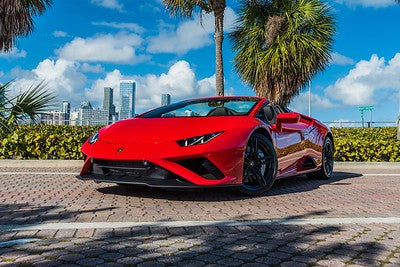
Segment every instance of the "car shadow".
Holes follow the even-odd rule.
[[[174,200],[181,201],[204,201],[208,202],[231,201],[254,198],[256,197],[245,196],[236,191],[232,188],[209,188],[176,190],[135,186],[123,185],[113,185],[109,186],[104,186],[97,189],[100,193],[107,194],[145,198]],[[300,192],[305,192],[314,190],[318,188],[322,185],[343,186],[350,185],[352,184],[351,179],[362,176],[360,173],[344,172],[334,172],[333,176],[328,180],[315,180],[309,179],[304,175],[278,179],[270,190],[265,194],[263,196],[281,195]]]

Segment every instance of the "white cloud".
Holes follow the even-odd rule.
[[[66,37],[67,35],[67,33],[63,31],[55,30],[57,31],[53,31],[53,36],[56,37]]]
[[[337,65],[353,65],[355,63],[353,59],[345,56],[339,53],[335,52],[331,53],[332,61],[331,63]]]
[[[308,113],[308,105],[309,93],[307,92],[303,92],[298,95],[298,96],[294,98],[291,104],[292,108],[297,111],[305,114]],[[312,93],[311,96],[311,106],[312,110],[315,109],[326,109],[333,108],[334,106],[332,102],[327,98],[323,96],[321,96],[317,94]]]
[[[86,38],[77,37],[54,52],[60,56],[60,57],[71,61],[102,62],[133,64],[146,60],[147,56],[136,54],[136,48],[142,44],[143,40],[139,35],[132,33],[127,33],[122,31],[114,35],[110,34],[101,34]]]
[[[100,73],[105,71],[104,70],[104,69],[100,64],[92,65],[85,62],[80,66],[80,70],[84,72]]]
[[[111,9],[116,10],[120,12],[124,12],[124,5],[118,2],[118,0],[91,0],[91,3],[96,5]]]
[[[116,29],[127,30],[137,33],[142,33],[146,30],[144,28],[139,25],[135,23],[124,23],[112,22],[108,22],[102,21],[104,22],[92,22],[92,25],[98,26],[102,26],[114,28]]]
[[[153,53],[173,53],[182,55],[189,51],[189,50],[202,48],[213,43],[212,35],[214,32],[214,18],[213,14],[207,14],[203,16],[202,26],[201,24],[199,14],[194,19],[180,23],[177,27],[170,25],[165,25],[165,23],[161,22],[159,35],[151,37],[148,40],[149,44],[146,51]],[[237,17],[235,13],[231,8],[227,7],[225,10],[224,23],[224,29],[229,32],[232,28]]]
[[[177,62],[170,67],[167,73],[163,73],[160,75],[150,74],[143,76],[125,76],[117,69],[109,73],[107,73],[104,79],[99,79],[94,82],[91,88],[87,88],[85,91],[85,96],[90,99],[92,99],[98,103],[101,103],[103,96],[103,87],[108,86],[114,88],[114,97],[117,107],[118,105],[118,97],[119,81],[122,79],[132,79],[137,83],[136,98],[136,107],[141,110],[159,106],[161,102],[161,93],[170,93],[174,101],[181,99],[200,96],[213,95],[215,91],[215,85],[214,76],[209,77],[201,80],[197,80],[194,72],[188,62],[182,60]],[[228,90],[232,92],[233,88]]]
[[[376,54],[372,55],[370,61],[363,60],[357,63],[355,67],[343,78],[338,79],[334,84],[328,87],[325,91],[328,96],[341,101],[345,104],[351,106],[370,104],[375,104],[375,96],[377,92],[387,89],[396,90],[400,90],[400,53],[398,53],[387,63],[384,58],[379,58]]]
[[[395,4],[395,1],[393,0],[336,0],[337,3],[344,4],[348,6],[354,6],[373,7],[385,7],[390,6]]]
[[[27,54],[25,50],[19,50],[18,48],[14,47],[11,51],[7,53],[3,52],[0,53],[0,58],[14,59],[19,58],[25,58]]]
[[[76,102],[82,100],[82,95],[81,91],[86,81],[86,76],[78,71],[78,63],[76,63],[62,59],[55,60],[45,59],[37,65],[37,67],[31,71],[19,70],[18,73],[24,76],[19,76],[15,81],[15,82],[12,86],[12,91],[17,92],[24,91],[29,88],[32,84],[36,84],[43,81],[47,84],[47,89],[56,93],[59,100],[70,100]]]

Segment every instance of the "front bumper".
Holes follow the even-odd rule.
[[[120,161],[110,160],[86,159],[85,165],[88,165],[90,161],[90,166],[86,174],[82,174],[76,177],[82,180],[93,180],[97,182],[101,182],[122,184],[141,185],[152,187],[175,188],[193,188],[210,187],[210,185],[199,185],[192,183],[176,174],[150,162],[146,161]],[[179,162],[199,173],[196,174],[215,180],[215,182],[220,182],[224,180],[223,174],[211,163],[206,159],[196,159],[181,161]],[[227,187],[238,186],[235,184],[223,184],[215,184],[211,187]],[[196,170],[193,169],[193,166],[187,166],[191,163],[196,164]],[[200,162],[202,164],[200,169],[199,166]]]

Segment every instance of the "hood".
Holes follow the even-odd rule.
[[[119,121],[108,127],[100,133],[99,140],[111,143],[139,143],[159,142],[174,141],[182,139],[201,135],[221,131],[226,131],[238,127],[242,127],[250,123],[250,118],[247,116],[236,116],[234,117],[210,117],[166,118],[136,118]]]

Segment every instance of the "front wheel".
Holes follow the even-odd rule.
[[[244,164],[242,185],[238,190],[245,195],[256,196],[264,193],[271,188],[275,180],[277,173],[277,158],[275,150],[270,140],[263,135],[256,133],[251,136],[246,147],[244,158]]]
[[[328,179],[332,176],[333,172],[334,162],[334,151],[333,142],[331,138],[330,137],[326,137],[326,138],[323,145],[322,154],[322,165],[320,170],[315,172],[309,173],[307,175],[308,178],[313,179],[326,180]]]

